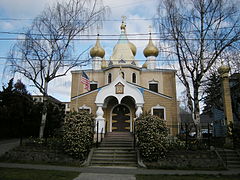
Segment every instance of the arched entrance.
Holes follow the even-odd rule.
[[[131,115],[130,108],[123,104],[120,104],[113,107],[111,115],[112,125],[112,131],[130,131]]]

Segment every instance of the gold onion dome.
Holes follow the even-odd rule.
[[[218,69],[218,73],[221,74],[229,73],[230,69],[230,67],[226,65],[221,65]]]
[[[97,40],[95,45],[90,51],[90,55],[92,58],[95,57],[99,57],[103,58],[105,54],[105,52],[103,48],[101,46],[99,40],[99,33],[97,36]]]
[[[132,43],[130,42],[128,43],[132,52],[135,57],[136,54],[136,50],[137,52],[136,46]]]
[[[147,63],[145,62],[142,66],[142,68],[147,68]]]
[[[153,56],[157,57],[159,53],[159,52],[158,48],[154,45],[151,38],[151,33],[150,35],[149,42],[147,46],[144,50],[143,52],[145,57]]]

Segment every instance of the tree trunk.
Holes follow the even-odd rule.
[[[39,138],[43,138],[45,128],[47,115],[47,105],[48,97],[47,92],[48,86],[48,82],[45,81],[44,87],[43,100],[43,104],[42,117],[41,121],[39,134]]]
[[[201,129],[200,118],[200,112],[199,103],[198,94],[199,88],[196,86],[194,86],[194,104],[193,115],[193,119],[196,129],[196,135],[199,140],[201,137],[201,132],[200,134]]]

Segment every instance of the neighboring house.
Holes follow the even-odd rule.
[[[43,102],[43,95],[32,95],[33,100],[36,102]],[[48,96],[48,101],[53,103],[56,104],[61,104],[62,102],[55,98],[51,96]]]
[[[115,131],[128,131],[132,132],[134,128],[134,120],[143,113],[147,112],[156,115],[165,120],[171,135],[177,135],[178,131],[176,88],[176,84],[175,77],[176,71],[172,69],[165,69],[157,68],[156,63],[159,51],[153,43],[150,35],[148,44],[143,52],[146,58],[145,63],[140,67],[139,62],[135,57],[137,49],[133,43],[129,42],[126,32],[126,25],[122,22],[121,29],[121,33],[118,41],[114,48],[111,56],[109,60],[104,60],[105,51],[101,46],[98,37],[94,47],[91,49],[90,54],[93,60],[92,69],[80,70],[72,71],[71,101],[70,106],[71,110],[87,110],[95,116],[96,120],[99,124],[99,132],[104,131],[110,132]]]
[[[62,102],[62,103],[64,106],[64,110],[65,114],[68,114],[70,111],[70,102]]]

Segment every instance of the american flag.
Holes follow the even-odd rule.
[[[90,82],[89,78],[85,72],[83,70],[82,72],[81,79],[81,83],[85,84],[84,85],[84,89],[88,90],[89,92],[90,90]]]

